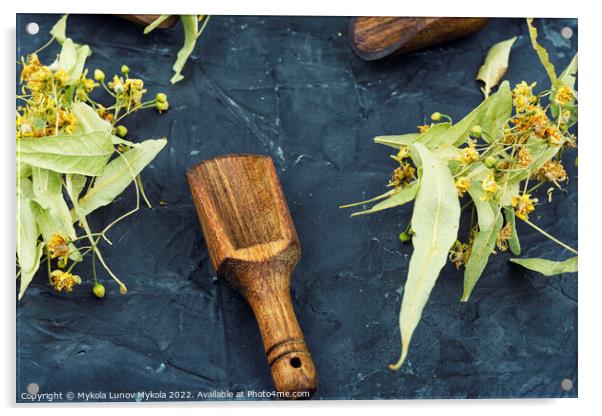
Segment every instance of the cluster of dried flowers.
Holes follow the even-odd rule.
[[[113,77],[112,81],[105,83],[105,73],[99,69],[94,70],[92,79],[84,65],[92,50],[86,45],[78,45],[66,36],[66,15],[53,27],[51,40],[39,50],[21,59],[20,77],[21,85],[18,101],[16,120],[17,176],[17,257],[20,280],[20,299],[43,261],[47,261],[49,283],[58,291],[70,291],[83,280],[72,269],[90,252],[93,257],[93,266],[97,259],[118,285],[121,293],[127,293],[126,286],[107,266],[97,245],[102,240],[111,243],[106,234],[110,227],[138,208],[140,193],[147,202],[138,173],[157,155],[166,143],[165,139],[134,142],[125,139],[128,133],[127,128],[120,123],[130,114],[146,108],[154,108],[161,112],[166,111],[169,106],[166,95],[160,92],[153,100],[143,101],[147,91],[142,80],[130,77],[130,69],[123,64],[120,74]],[[85,217],[98,208],[109,204],[131,184],[135,185],[138,199],[137,207],[110,224],[101,233],[93,233]],[[62,45],[60,53],[55,61],[48,65],[41,63],[38,53],[56,41]],[[104,105],[92,98],[93,92],[102,88],[111,101],[111,105]],[[94,266],[94,295],[104,297],[105,288],[98,280]]]
[[[564,149],[576,147],[576,137],[569,130],[577,121],[577,93],[575,89],[577,55],[561,75],[557,76],[546,51],[537,41],[537,32],[530,18],[528,23],[532,44],[550,78],[551,87],[535,94],[536,83],[521,82],[512,89],[505,80],[494,95],[488,94],[505,73],[509,55],[514,39],[501,42],[492,48],[476,78],[485,82],[485,100],[461,121],[454,124],[449,116],[437,112],[431,115],[432,124],[418,126],[418,133],[375,137],[375,142],[395,148],[399,152],[391,157],[399,163],[387,185],[393,189],[375,198],[345,207],[380,201],[369,209],[355,214],[367,214],[398,206],[416,200],[411,222],[400,236],[402,242],[412,241],[414,249],[404,290],[400,314],[400,323],[402,350],[400,359],[390,368],[399,369],[407,356],[410,340],[441,269],[448,259],[458,268],[465,267],[462,301],[467,302],[492,253],[509,250],[517,256],[521,251],[515,224],[516,217],[576,255],[577,251],[547,233],[529,220],[529,215],[535,211],[539,201],[532,196],[534,189],[549,183],[548,195],[550,200],[554,189],[561,189],[568,178],[562,159]],[[577,271],[577,256],[561,261],[538,259],[510,259],[515,263],[547,275]],[[458,237],[460,214],[463,209],[470,209],[472,213],[468,235],[462,242]]]

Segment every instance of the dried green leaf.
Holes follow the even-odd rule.
[[[429,150],[433,150],[437,149],[441,145],[447,143],[448,136],[448,132],[451,127],[451,123],[447,122],[443,122],[431,126],[426,132],[422,134],[417,138],[416,142],[420,143],[427,147]]]
[[[526,179],[539,169],[546,162],[555,156],[562,147],[562,144],[555,146],[549,146],[546,141],[536,136],[531,136],[527,141],[526,146],[532,158],[532,161],[528,168],[519,170],[510,174],[508,181],[509,184],[516,183]]]
[[[521,250],[520,241],[517,233],[516,226],[516,221],[514,211],[513,209],[505,209],[504,214],[506,221],[506,223],[510,225],[512,233],[512,235],[508,241],[508,245],[511,252],[515,255],[521,255]]]
[[[138,146],[138,144],[118,137],[112,134],[113,128],[109,122],[101,118],[95,110],[87,104],[83,102],[77,102],[72,104],[72,111],[77,121],[76,133],[85,134],[85,133],[104,132],[110,136],[111,140],[114,145],[123,144],[132,147]]]
[[[545,48],[538,43],[537,39],[538,33],[537,29],[533,25],[533,18],[527,18],[527,22],[529,30],[529,33],[532,45],[538,56],[548,75],[553,86],[558,87],[558,80],[556,74],[555,69],[549,58],[548,53]]]
[[[395,192],[390,196],[382,202],[378,203],[371,208],[367,210],[353,213],[351,217],[362,215],[370,214],[387,209],[403,205],[411,201],[415,198],[419,188],[419,184],[420,183],[416,182],[408,187],[402,189]]]
[[[510,261],[520,265],[528,269],[542,274],[546,276],[551,276],[564,273],[574,273],[578,271],[578,257],[576,256],[563,261],[555,261],[538,258],[511,258]]]
[[[55,233],[71,240],[75,240],[77,236],[72,222],[69,208],[63,197],[62,188],[62,179],[59,173],[35,167],[32,170],[32,178],[34,201],[32,208],[34,211],[37,225],[44,241],[49,242]],[[75,261],[81,261],[81,255],[73,243],[69,244],[70,254],[70,258]]]
[[[147,26],[146,26],[144,30],[144,34],[147,34],[151,32],[160,25],[172,15],[161,15],[151,23]]]
[[[459,122],[451,126],[446,133],[444,143],[459,146],[463,144],[469,136],[472,128],[476,125],[481,125],[483,133],[482,138],[489,143],[491,137],[497,139],[501,134],[501,126],[510,118],[512,111],[512,93],[508,82],[504,81],[495,93],[490,96]]]
[[[484,86],[482,89],[485,98],[489,97],[492,88],[496,86],[507,71],[509,58],[511,49],[517,37],[513,37],[513,38],[500,42],[491,47],[487,55],[483,64],[480,68],[478,73],[476,79],[484,82]]]
[[[189,57],[194,49],[197,40],[200,33],[198,29],[198,19],[196,15],[188,15],[180,17],[184,30],[184,44],[178,53],[176,61],[173,66],[174,74],[170,81],[173,85],[184,78],[181,73]]]
[[[167,142],[166,139],[158,139],[154,140],[147,140],[141,143],[136,147],[127,151],[116,158],[109,163],[101,176],[96,179],[93,186],[89,188],[86,194],[80,198],[78,204],[81,209],[81,214],[88,215],[96,209],[109,204],[128,187],[135,178],[155,157]]]
[[[29,179],[24,178],[19,181],[17,189],[17,257],[20,270],[20,288],[18,298],[21,299],[39,267],[40,257],[41,259],[43,245],[38,244],[39,229],[38,229],[34,212],[32,208],[33,187]]]
[[[447,259],[449,249],[456,240],[459,225],[460,213],[460,206],[456,189],[453,178],[446,164],[437,158],[423,145],[415,142],[410,148],[413,158],[422,168],[420,177],[421,185],[418,192],[412,217],[412,229],[415,234],[413,238],[414,251],[411,258],[408,275],[404,289],[400,315],[401,353],[399,361],[395,364],[390,366],[391,369],[399,369],[407,356],[410,341],[413,333],[421,317],[423,309],[438,276]]]
[[[43,140],[32,138],[23,138],[17,139],[17,160],[23,163],[61,173],[77,173],[90,176],[96,176],[102,173],[107,162],[114,150],[109,136],[103,132],[96,132],[87,134],[63,135],[45,137]]]
[[[60,18],[55,24],[50,31],[50,33],[58,42],[61,46],[66,39],[66,26],[68,15],[66,14]]]
[[[467,302],[477,282],[481,276],[488,262],[489,257],[493,250],[500,230],[503,224],[503,220],[500,210],[500,206],[493,202],[489,201],[482,201],[483,192],[480,180],[473,180],[470,188],[469,193],[477,210],[479,230],[476,235],[473,243],[470,256],[467,262],[464,277],[464,290],[461,299],[462,302]]]
[[[573,58],[569,64],[561,74],[559,79],[563,84],[569,86],[575,92],[575,86],[576,76],[578,69],[578,54],[576,53]]]
[[[416,141],[416,139],[421,135],[418,133],[410,133],[401,135],[382,136],[378,136],[373,139],[375,143],[381,144],[398,149],[403,146],[407,146]]]
[[[398,192],[396,191],[398,190],[392,189],[382,194],[367,200],[339,206],[339,208],[348,208],[356,206],[362,205],[373,202],[388,198]]]
[[[575,89],[576,75],[577,73],[578,57],[576,53],[575,55],[569,64],[562,73],[558,79],[558,86],[567,85],[572,91],[574,96],[577,97],[577,92]],[[551,89],[550,98],[550,110],[552,115],[556,120],[559,116],[559,107],[555,100],[557,89],[554,85]],[[578,115],[578,105],[573,104],[566,107],[571,113],[567,126],[569,128],[577,123]]]
[[[66,26],[68,14],[63,15],[51,29],[50,32],[51,36],[61,45],[64,43],[67,38],[66,33]],[[85,46],[77,43],[73,43],[76,50],[84,47]],[[87,56],[92,56],[92,50],[86,46],[87,49]]]
[[[62,190],[62,178],[58,173],[45,169],[34,167],[32,171],[32,179],[34,198],[33,200],[52,218],[52,222],[56,225],[57,229],[48,229],[46,233],[41,229],[45,241],[49,241],[53,233],[58,233],[72,239],[76,239],[76,233],[71,221],[70,211],[63,197]]]
[[[73,41],[67,37],[63,43],[61,52],[59,56],[58,63],[59,67],[67,72],[69,76],[69,84],[72,85],[79,79],[84,69],[86,59],[90,52],[90,48],[86,45],[75,45]]]

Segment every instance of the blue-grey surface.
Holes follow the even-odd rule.
[[[41,273],[17,307],[17,401],[32,382],[40,385],[40,392],[93,392],[184,391],[195,400],[197,392],[273,390],[257,327],[251,311],[240,296],[214,278],[184,174],[186,168],[206,158],[227,153],[258,153],[273,156],[303,247],[303,257],[294,274],[292,289],[294,305],[318,371],[320,385],[315,399],[576,397],[577,393],[577,274],[546,278],[508,263],[509,253],[494,255],[467,305],[459,302],[463,274],[446,265],[435,287],[414,336],[408,361],[398,373],[386,368],[399,354],[398,310],[412,246],[399,243],[396,235],[408,222],[411,206],[353,219],[337,206],[381,193],[394,164],[387,148],[372,143],[372,136],[412,131],[436,110],[459,119],[483,99],[474,77],[490,45],[518,35],[506,77],[513,84],[525,79],[547,87],[546,75],[531,47],[523,19],[492,19],[484,30],[468,38],[385,61],[367,63],[357,59],[346,44],[347,17],[213,17],[184,71],[185,80],[170,86],[171,67],[183,38],[179,26],[144,37],[141,28],[111,16],[70,16],[67,33],[77,42],[89,44],[94,51],[88,66],[116,74],[123,63],[129,65],[132,75],[144,79],[151,95],[166,91],[172,107],[164,116],[141,111],[126,122],[132,140],[168,136],[169,144],[143,174],[145,189],[155,208],[145,208],[109,231],[113,247],[103,247],[109,265],[128,285],[129,293],[122,297],[105,275],[108,296],[101,302],[92,296],[90,263],[77,268],[86,282],[69,294],[54,293]],[[576,151],[568,151],[564,158],[571,177],[567,193],[555,192],[553,204],[548,204],[543,186],[535,222],[574,247],[577,243],[577,208]],[[541,39],[559,69],[567,65],[577,48],[577,20],[539,20]],[[57,15],[19,15],[17,21],[17,54],[27,54],[42,44]],[[518,224],[525,257],[566,258],[569,253],[524,225]],[[134,190],[128,189],[116,203],[95,213],[90,220],[97,230],[134,205]],[[40,24],[40,35],[30,36],[23,29],[30,20]],[[571,26],[575,34],[569,41],[560,36],[561,27]],[[47,63],[58,50],[55,46],[42,54]],[[575,385],[566,393],[560,386],[566,377]]]

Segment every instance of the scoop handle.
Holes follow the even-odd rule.
[[[292,270],[284,264],[283,267],[273,267],[247,270],[246,276],[239,276],[239,282],[253,282],[252,287],[239,288],[240,292],[244,295],[251,307],[256,317],[274,384],[277,390],[284,393],[288,399],[306,399],[311,397],[317,388],[317,374],[294,311],[291,299],[289,286]]]

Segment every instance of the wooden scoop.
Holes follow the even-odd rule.
[[[370,61],[419,49],[452,40],[475,32],[483,28],[487,22],[487,18],[459,18],[437,17],[359,17],[351,19],[349,30],[349,42],[354,52],[362,59]]]
[[[200,221],[212,264],[218,275],[243,295],[251,306],[258,323],[273,381],[277,390],[281,392],[307,392],[311,396],[317,388],[317,378],[315,369],[293,309],[290,294],[291,274],[300,257],[300,244],[272,161],[269,157],[253,155],[227,155],[202,162],[189,170],[187,176]]]

